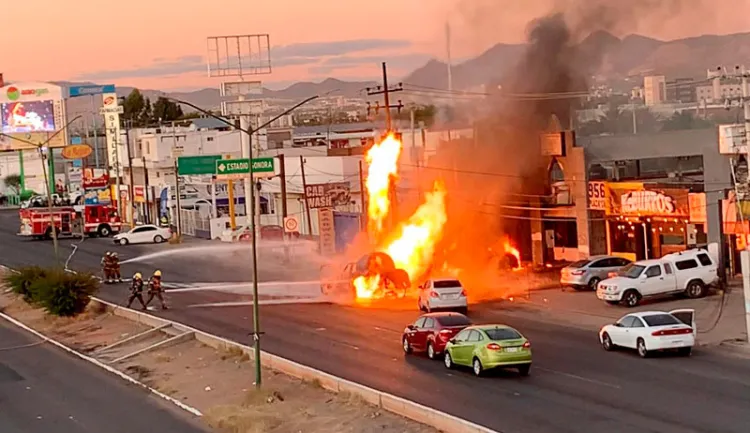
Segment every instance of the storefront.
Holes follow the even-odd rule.
[[[694,195],[688,189],[660,188],[635,182],[630,183],[607,183],[606,225],[608,253],[633,260],[658,258],[668,254],[706,243],[705,226],[705,200],[701,201],[702,194]],[[694,208],[691,213],[691,202]]]

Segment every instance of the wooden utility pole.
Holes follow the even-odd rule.
[[[285,163],[285,159],[283,154],[279,154],[277,157],[279,161],[279,175],[280,189],[282,204],[281,202],[282,218],[282,226],[284,226],[284,219],[288,216],[287,201],[286,176]],[[286,237],[286,228],[284,232],[284,237]]]
[[[305,209],[307,220],[307,224],[309,235],[311,237],[313,233],[312,228],[312,223],[309,205],[307,199],[306,189],[307,185],[306,183],[305,166],[304,157],[300,154],[300,162],[301,172],[303,187],[303,197]]]
[[[374,108],[376,114],[378,114],[380,108],[384,108],[386,111],[386,133],[392,132],[391,108],[396,108],[399,113],[403,106],[400,99],[396,105],[390,105],[390,93],[403,91],[403,86],[401,82],[395,88],[389,88],[387,76],[387,71],[386,62],[382,62],[383,86],[377,86],[375,89],[367,88],[367,96],[384,95],[384,106],[382,107],[377,102]],[[367,112],[369,116],[373,107],[372,108],[368,102]]]

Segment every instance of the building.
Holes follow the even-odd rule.
[[[661,104],[667,101],[666,86],[666,80],[665,76],[646,76],[644,79],[644,98],[646,106],[653,106]]]
[[[718,87],[718,98],[715,97],[715,85],[704,85],[696,87],[696,97],[698,101],[708,103],[719,104],[723,103],[725,99],[740,97],[743,95],[741,81],[730,79],[722,79]]]
[[[677,78],[677,79],[666,82],[666,99],[671,102],[688,103],[695,103],[697,100],[697,83],[691,78]]]

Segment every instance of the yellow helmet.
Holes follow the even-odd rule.
[[[153,275],[153,276],[160,277],[162,276],[162,272],[160,270],[156,270]]]
[[[133,279],[142,279],[142,274],[139,272],[134,274]]]

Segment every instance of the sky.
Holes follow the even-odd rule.
[[[4,42],[0,56],[0,72],[11,81],[85,81],[160,90],[189,90],[218,86],[223,79],[207,75],[207,37],[233,35],[268,34],[271,48],[271,73],[257,76],[268,88],[280,88],[297,81],[320,81],[328,77],[350,80],[378,79],[381,61],[388,61],[390,74],[399,79],[433,58],[445,59],[446,55],[445,30],[450,22],[452,58],[457,61],[475,56],[495,44],[524,42],[529,21],[555,10],[571,10],[596,3],[644,3],[637,20],[616,28],[620,36],[636,33],[664,40],[707,34],[724,34],[750,31],[750,0],[744,0],[699,0],[300,0],[249,1],[245,0],[218,0],[198,2],[179,0],[133,0],[113,4],[99,0],[34,0],[22,2],[6,2],[2,5]],[[663,10],[660,14],[651,13],[655,7]]]

